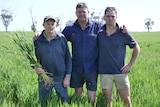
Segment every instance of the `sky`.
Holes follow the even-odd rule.
[[[70,20],[74,20],[76,19],[75,12],[75,8],[77,3],[82,2],[86,2],[88,5],[90,12],[94,11],[99,15],[102,17],[104,13],[105,8],[108,6],[112,6],[117,8],[118,13],[118,17],[117,22],[120,26],[125,25],[129,31],[147,31],[147,29],[145,29],[144,22],[145,19],[150,18],[154,21],[154,24],[151,31],[160,31],[160,13],[159,15],[160,8],[159,3],[160,5],[160,0],[82,0],[84,1],[78,0],[0,0],[0,14],[2,9],[6,9],[11,11],[13,15],[13,20],[8,27],[8,31],[14,31],[18,30],[31,31],[32,20],[30,10],[32,10],[32,15],[34,20],[37,21],[37,31],[41,31],[43,30],[43,26],[42,25],[44,17],[48,15],[51,15],[55,17],[59,17],[61,21],[61,26],[62,30],[65,26],[67,21]],[[0,31],[5,31],[5,28],[2,22],[2,20],[0,20]],[[56,28],[58,30],[61,28]]]

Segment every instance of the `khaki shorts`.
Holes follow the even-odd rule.
[[[127,74],[101,74],[100,76],[100,80],[101,88],[104,89],[112,89],[113,85],[114,82],[115,84],[117,89],[126,89],[130,88],[130,86],[129,79]]]

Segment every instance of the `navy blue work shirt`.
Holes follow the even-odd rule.
[[[125,65],[126,51],[126,46],[130,46],[128,47],[132,48],[136,47],[137,43],[134,38],[133,38],[131,34],[127,33],[123,33],[121,28],[120,30],[118,25],[117,23],[118,30],[117,28],[117,31],[109,36],[106,31],[106,25],[103,26],[103,30],[98,34],[98,39],[99,56],[99,73],[102,74],[121,74],[121,70],[120,69]]]
[[[83,30],[80,26],[77,19],[73,24],[72,24],[65,27],[62,33],[64,34],[68,41],[70,41],[72,45],[72,71],[75,72],[84,73],[88,73],[93,72],[98,70],[98,54],[97,39],[97,35],[101,28],[102,24],[100,22],[94,21],[90,19],[89,19],[88,23],[85,29]]]
[[[54,38],[52,38],[49,42],[45,36],[44,30],[40,35],[37,40],[34,41],[35,50],[36,56],[38,60],[43,67],[46,71],[52,73],[55,81],[57,80],[61,80],[66,76],[64,75],[69,75],[71,74],[72,66],[71,58],[68,46],[67,41],[63,34],[58,34],[56,33]]]

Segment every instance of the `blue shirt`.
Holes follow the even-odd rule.
[[[83,31],[81,28],[77,20],[72,24],[65,27],[62,33],[64,34],[68,41],[70,41],[72,45],[72,70],[73,72],[88,73],[93,72],[98,70],[98,58],[97,60],[98,54],[97,39],[97,35],[101,28],[101,23],[99,22],[94,21],[89,19],[89,21],[85,29]]]
[[[116,32],[109,36],[108,35],[106,31],[106,25],[104,25],[101,32],[98,35],[98,39],[99,55],[99,73],[102,74],[121,74],[121,70],[120,69],[124,66],[125,62],[126,52],[126,48],[127,44],[130,48],[134,48],[136,46],[136,42],[131,35],[132,34],[127,33],[123,33],[121,29],[119,29],[119,26]]]
[[[40,36],[39,36],[37,40],[34,41],[35,50],[36,56],[38,60],[43,67],[46,71],[52,73],[53,75],[54,80],[59,80],[63,79],[66,74],[71,74],[72,66],[71,57],[70,55],[68,46],[67,41],[63,34],[55,34],[55,37],[50,40],[51,41],[47,40],[47,39],[44,34],[44,30]]]

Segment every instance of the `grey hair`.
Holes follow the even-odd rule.
[[[81,2],[76,5],[76,9],[79,8],[83,8],[81,7],[88,8],[88,6],[85,2]]]

